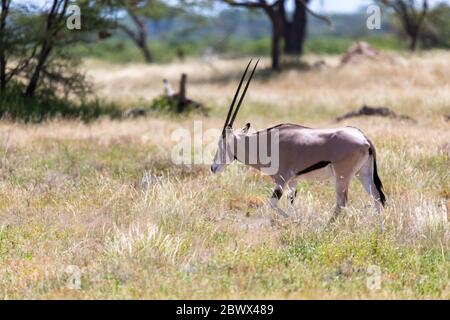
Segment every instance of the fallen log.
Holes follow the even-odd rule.
[[[398,114],[386,107],[375,107],[364,105],[359,109],[345,114],[336,118],[337,123],[338,122],[349,118],[363,116],[377,116],[388,117],[396,119],[409,121],[416,122],[416,120],[407,115]]]
[[[133,109],[129,109],[125,111],[122,115],[124,117],[134,118],[146,115],[148,110],[144,108],[135,108]]]

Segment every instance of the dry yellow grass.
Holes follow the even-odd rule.
[[[450,53],[437,51],[399,58],[397,64],[367,63],[353,67],[337,68],[337,57],[323,57],[331,67],[324,70],[292,71],[257,78],[252,85],[237,121],[239,125],[249,121],[256,129],[282,122],[293,122],[315,127],[350,125],[359,127],[374,140],[378,150],[379,169],[388,197],[388,206],[385,211],[386,233],[380,236],[366,195],[356,183],[351,186],[349,207],[333,231],[323,230],[335,202],[331,183],[301,183],[293,222],[271,225],[272,212],[263,204],[272,186],[269,180],[239,165],[233,165],[220,176],[211,176],[207,166],[186,167],[173,165],[170,160],[172,130],[182,127],[192,130],[193,120],[202,119],[204,129],[219,128],[245,60],[220,60],[214,63],[214,69],[197,61],[168,65],[110,65],[89,61],[85,66],[101,97],[128,106],[142,105],[162,92],[162,77],[175,82],[183,71],[189,75],[188,95],[212,108],[210,118],[194,115],[181,119],[161,116],[119,121],[104,119],[89,124],[56,120],[34,125],[0,122],[0,297],[5,298],[432,298],[450,299],[449,163],[450,129],[444,115],[450,114]],[[385,106],[416,118],[417,124],[376,117],[351,119],[339,125],[333,121],[336,116],[365,104]],[[372,265],[381,267],[381,288],[373,290],[367,287],[367,268]],[[74,283],[79,267],[81,288],[71,289],[69,283]],[[306,57],[312,62],[319,57]],[[262,69],[269,64],[263,59]]]

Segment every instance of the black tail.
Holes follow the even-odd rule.
[[[385,206],[386,198],[383,192],[383,186],[379,176],[378,177],[377,167],[376,158],[373,152],[372,148],[369,148],[369,154],[374,156],[373,157],[374,170],[373,173],[373,180],[376,187],[380,195],[380,201],[383,206]]]

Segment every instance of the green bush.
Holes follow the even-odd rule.
[[[345,38],[320,37],[313,37],[315,38],[310,38],[305,41],[305,45],[304,49],[305,53],[324,54],[341,54],[346,51],[351,44],[353,40]]]
[[[88,57],[97,59],[103,61],[116,63],[137,62],[144,61],[141,53],[138,48],[129,41],[124,41],[117,38],[98,42],[88,45],[77,45],[72,48],[72,53],[80,57]]]
[[[208,108],[206,108],[202,105],[194,101],[189,101],[184,105],[182,110],[179,109],[179,98],[176,96],[171,99],[164,95],[162,95],[153,99],[148,107],[151,111],[155,111],[164,114],[171,114],[188,113],[196,111],[200,112],[204,115],[208,115]]]
[[[231,38],[223,47],[223,53],[229,54],[242,55],[266,55],[270,54],[271,43],[271,39],[268,37],[263,37],[265,38],[253,39]]]
[[[359,40],[368,42],[370,44],[374,47],[381,50],[400,50],[405,49],[405,45],[397,40],[396,38],[387,36],[375,36],[377,37],[372,37],[357,39],[349,38],[327,37],[313,37],[306,40],[305,45],[305,53],[322,54],[343,54],[350,47],[352,43]]]
[[[17,121],[30,122],[40,122],[49,118],[58,117],[68,119],[79,119],[86,122],[104,115],[114,118],[120,116],[121,112],[115,105],[102,103],[98,100],[84,101],[78,103],[58,97],[52,92],[41,92],[33,98],[28,98],[23,95],[23,84],[13,83],[0,95],[0,118],[5,118]]]
[[[153,99],[150,105],[150,110],[166,113],[167,112],[168,113],[175,112],[176,110],[176,103],[174,103],[174,101],[169,100],[166,96],[162,95]]]

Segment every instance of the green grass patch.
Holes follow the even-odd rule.
[[[110,39],[92,44],[88,46],[73,46],[73,53],[77,56],[86,58],[92,58],[107,62],[116,63],[144,62],[143,55],[139,48],[129,40],[123,38],[115,37]],[[360,38],[331,37],[310,37],[305,40],[305,53],[310,54],[341,54],[345,52],[353,42],[359,40],[368,42],[376,48],[382,50],[404,50],[406,45],[394,37],[390,36],[377,36]],[[185,57],[199,57],[205,50],[211,46],[208,39],[192,42],[174,42],[158,40],[153,40],[148,42],[148,46],[153,58],[153,62],[158,63],[167,63],[177,58],[181,51]],[[264,37],[253,39],[249,39],[236,37],[232,37],[214,48],[216,53],[234,56],[246,56],[250,55],[261,56],[266,56],[270,54],[271,48],[271,41],[270,37]]]
[[[305,53],[316,54],[341,54],[345,53],[352,43],[358,40],[367,42],[377,49],[382,50],[403,50],[407,47],[402,42],[397,39],[393,37],[387,36],[377,36],[375,37],[370,37],[358,39],[347,38],[331,37],[315,37],[307,39],[305,43]]]

